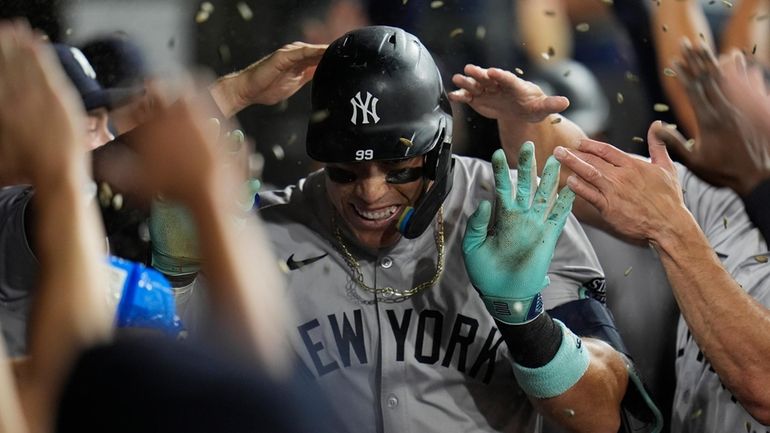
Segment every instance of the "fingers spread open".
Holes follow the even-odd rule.
[[[517,175],[517,185],[515,202],[517,207],[521,209],[529,209],[532,192],[535,187],[536,162],[534,152],[534,145],[530,140],[522,144],[519,155]]]
[[[486,238],[491,215],[491,203],[485,200],[481,202],[476,210],[469,219],[467,224],[463,241],[463,251],[467,254],[477,249],[482,246]]]
[[[502,207],[509,210],[512,206],[512,187],[509,168],[505,154],[502,149],[498,149],[492,156],[492,161],[495,183],[495,191],[498,207]]]

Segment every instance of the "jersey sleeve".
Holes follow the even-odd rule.
[[[30,187],[15,186],[0,189],[0,300],[4,302],[12,302],[29,295],[35,283],[38,269],[38,263],[28,243],[25,226],[25,213],[34,193]]]

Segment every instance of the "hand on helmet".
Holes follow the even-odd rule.
[[[460,89],[449,93],[449,99],[455,102],[467,103],[476,111],[483,116],[498,120],[515,119],[533,123],[542,121],[550,114],[562,112],[570,105],[567,98],[560,96],[547,96],[537,85],[522,79],[510,72],[496,68],[483,68],[468,64],[464,69],[465,74],[455,74],[452,80]]]
[[[495,318],[507,323],[520,323],[530,319],[527,314],[530,306],[548,283],[547,274],[557,241],[569,215],[575,194],[566,187],[557,195],[560,164],[552,157],[546,164],[542,179],[533,196],[532,191],[536,184],[534,175],[535,169],[534,146],[532,142],[525,142],[521,149],[515,199],[513,195],[507,160],[502,150],[497,150],[491,159],[494,167],[496,199],[494,220],[490,202],[483,201],[469,220],[463,242],[463,249],[467,271],[472,283],[481,293],[487,307]],[[501,314],[500,302],[510,308],[512,315]]]

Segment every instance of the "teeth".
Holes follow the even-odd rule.
[[[376,211],[364,211],[354,206],[357,213],[362,217],[369,220],[380,220],[388,218],[394,214],[397,210],[399,206],[392,206]]]

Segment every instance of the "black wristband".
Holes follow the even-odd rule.
[[[546,312],[526,324],[516,325],[507,324],[496,320],[497,325],[516,363],[524,367],[537,368],[544,366],[553,359],[560,347],[563,336],[561,328]]]

